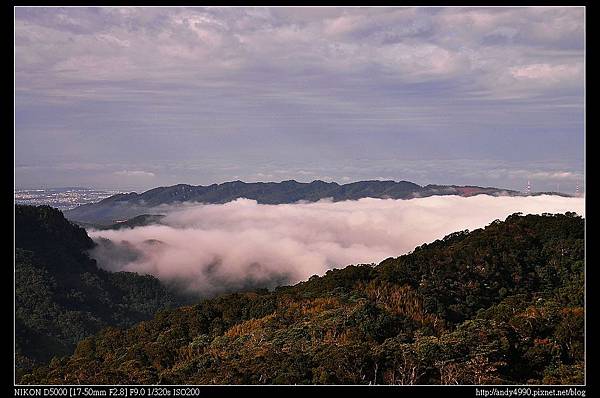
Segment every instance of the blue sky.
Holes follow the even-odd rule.
[[[535,190],[574,191],[576,183],[583,184],[584,150],[584,8],[284,8],[70,8],[16,7],[15,12],[15,187],[85,186],[140,190],[179,183],[204,184],[227,181],[333,180],[342,183],[366,179],[412,180],[417,183],[470,184],[522,189],[529,178]]]

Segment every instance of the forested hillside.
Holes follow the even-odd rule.
[[[563,215],[523,216],[516,214],[472,232],[457,232],[400,257],[387,259],[377,266],[367,265],[350,266],[290,287],[226,295],[177,309],[161,311],[155,318],[126,329],[111,327],[81,342],[72,356],[54,360],[22,378],[24,383],[54,383],[285,384],[460,384],[531,383],[560,384],[583,383],[584,359],[584,220],[573,213]]]
[[[108,326],[128,327],[142,320],[150,318],[159,310],[177,305],[179,301],[153,277],[124,272],[112,273],[99,269],[86,253],[94,244],[83,229],[72,224],[64,218],[61,212],[49,206],[38,207],[17,205],[15,209],[15,333],[17,378],[37,364],[49,361],[53,356],[70,355],[78,342]]]

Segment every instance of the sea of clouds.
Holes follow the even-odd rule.
[[[156,208],[156,212],[166,215],[159,224],[119,230],[89,230],[89,235],[99,244],[91,253],[100,267],[113,271],[131,271],[143,274],[152,274],[164,282],[178,286],[184,291],[204,296],[251,287],[271,287],[305,280],[314,274],[322,275],[329,269],[343,267],[350,264],[374,263],[409,252],[421,244],[431,242],[455,231],[482,228],[496,219],[503,220],[515,211],[530,214],[575,212],[584,216],[584,199],[546,195],[530,197],[498,197],[479,195],[474,197],[441,196],[403,200],[366,198],[354,201],[302,203],[274,205],[257,204],[254,200],[240,199],[224,204],[185,204],[176,206]]]

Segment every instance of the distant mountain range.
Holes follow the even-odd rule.
[[[375,198],[407,199],[440,195],[451,195],[470,196],[482,194],[498,196],[520,196],[524,194],[517,191],[490,187],[446,185],[429,185],[423,186],[407,181],[383,181],[375,180],[355,182],[341,185],[335,182],[326,182],[318,180],[308,183],[289,180],[281,182],[267,182],[247,183],[240,181],[235,181],[209,185],[209,186],[181,184],[165,187],[158,187],[139,194],[134,192],[114,195],[95,203],[86,204],[64,212],[66,217],[82,224],[92,224],[109,225],[151,212],[150,210],[157,206],[185,202],[193,202],[213,204],[225,203],[240,198],[253,199],[262,204],[281,204],[302,201],[314,202],[328,197],[334,201],[353,200],[370,197]]]

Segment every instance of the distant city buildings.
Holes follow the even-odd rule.
[[[48,189],[40,189],[18,190],[14,190],[14,200],[17,204],[40,205],[49,205],[60,210],[68,210],[84,204],[97,202],[120,192],[115,190],[99,190],[83,188],[52,188]]]

